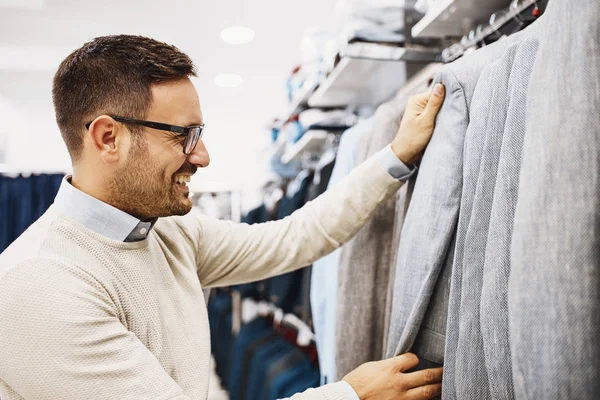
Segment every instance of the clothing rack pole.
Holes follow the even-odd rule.
[[[538,2],[538,0],[525,0],[522,3],[515,7],[511,5],[499,18],[495,20],[493,25],[489,24],[482,29],[472,38],[465,42],[459,42],[452,45],[443,50],[441,54],[442,61],[446,63],[452,62],[464,54],[466,50],[476,45],[493,34],[499,31],[503,26],[523,13],[525,10]]]

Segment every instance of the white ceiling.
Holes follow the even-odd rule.
[[[335,0],[163,0],[112,0],[98,1],[76,0],[0,0],[0,115],[7,116],[12,123],[0,128],[0,133],[9,136],[9,162],[30,168],[68,168],[68,157],[54,122],[51,98],[51,80],[60,61],[71,51],[96,36],[121,33],[140,34],[173,44],[189,54],[198,66],[199,77],[196,82],[207,126],[205,140],[213,161],[210,167],[198,176],[204,181],[239,182],[258,172],[257,153],[268,142],[267,123],[286,108],[285,80],[293,66],[301,60],[300,41],[306,27],[326,25],[334,10]],[[251,44],[232,46],[222,42],[220,36],[221,29],[236,25],[248,26],[257,32],[255,39]],[[242,87],[225,89],[214,86],[213,77],[220,73],[237,73],[244,78]]]

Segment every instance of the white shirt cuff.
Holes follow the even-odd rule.
[[[351,386],[350,384],[344,381],[340,381],[339,383],[346,393],[346,396],[347,400],[360,400],[357,394]]]
[[[378,161],[383,168],[394,178],[399,180],[404,181],[410,178],[417,170],[416,166],[412,167],[412,169],[405,165],[396,155],[391,148],[391,144],[390,144],[376,154]]]

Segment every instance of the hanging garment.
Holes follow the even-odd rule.
[[[243,325],[238,335],[235,339],[232,346],[230,355],[229,370],[226,388],[230,395],[230,400],[240,400],[242,397],[242,381],[247,375],[245,364],[245,355],[247,350],[252,347],[253,343],[264,341],[264,338],[269,337],[272,333],[272,329],[268,322],[262,318],[258,318],[244,325]]]
[[[520,54],[528,59],[535,57],[536,45],[528,39],[536,37],[544,21],[540,20],[522,32],[510,37],[511,43],[503,53],[503,57],[483,73],[474,96],[470,122],[465,141],[462,196],[453,258],[448,259],[452,266],[450,296],[448,308],[443,395],[443,399],[481,399],[492,398],[491,385],[499,390],[500,385],[510,394],[510,380],[502,381],[503,376],[490,376],[485,366],[484,350],[479,318],[483,273],[490,215],[500,148],[499,139],[504,135],[508,100],[507,88],[509,77],[528,73],[527,60],[516,60],[513,73],[508,70],[510,64],[519,48],[513,45],[527,43]],[[499,316],[503,309],[490,310]],[[493,239],[490,246],[497,246]],[[510,353],[506,347],[502,352]],[[506,230],[502,235],[510,235]],[[520,151],[516,148],[509,151]]]
[[[546,22],[540,35],[540,47],[533,70],[528,95],[527,128],[523,148],[523,157],[511,252],[511,271],[509,283],[509,315],[514,384],[517,399],[598,399],[600,389],[600,344],[597,339],[600,327],[600,236],[598,232],[600,203],[600,91],[600,1],[585,0],[574,3],[566,0],[551,0],[545,14]]]
[[[471,168],[474,172],[474,187],[473,202],[465,239],[464,253],[462,259],[455,259],[452,270],[461,272],[452,276],[453,285],[460,275],[461,293],[453,292],[451,296],[460,298],[457,314],[449,309],[449,317],[458,320],[458,341],[455,348],[448,349],[446,353],[452,353],[455,360],[455,377],[456,399],[490,399],[488,378],[484,360],[483,345],[480,329],[479,316],[484,257],[492,203],[499,155],[507,110],[508,81],[519,43],[515,43],[508,48],[502,57],[493,63],[482,72],[479,84],[473,98],[473,104],[482,104],[481,113],[473,114],[473,125],[484,129],[468,129],[465,141],[464,163],[466,168]],[[480,110],[474,106],[473,111]],[[452,379],[448,374],[446,379]],[[451,361],[448,357],[446,364]]]
[[[315,262],[312,268],[310,297],[313,323],[318,350],[322,384],[335,381],[335,326],[337,295],[338,267],[340,253],[339,249]],[[365,119],[344,133],[341,138],[335,164],[329,183],[328,188],[332,187],[348,174],[356,166],[355,152],[361,137],[370,132],[372,125],[372,119]]]
[[[444,352],[458,344],[458,328],[446,330],[448,308],[453,299],[449,299],[451,268],[459,243],[457,232],[457,222],[464,212],[470,216],[470,207],[463,207],[463,201],[469,202],[475,191],[468,177],[469,166],[465,165],[465,176],[463,176],[463,153],[467,129],[475,131],[485,132],[485,125],[480,117],[487,103],[471,101],[484,68],[502,56],[509,45],[519,42],[530,34],[523,32],[490,45],[469,56],[443,68],[435,79],[446,85],[446,100],[438,116],[434,134],[423,158],[409,209],[406,218],[400,244],[396,272],[390,332],[388,343],[388,356],[403,353],[412,349],[424,361],[420,368],[444,363]],[[444,398],[454,398],[455,389],[453,379],[444,379]],[[453,361],[446,360],[444,373],[454,377]]]
[[[390,269],[395,260],[391,259],[393,243],[389,240],[393,232],[397,197],[395,196],[382,206],[371,221],[365,225],[352,240],[342,247],[339,261],[335,337],[336,380],[340,380],[347,374],[363,363],[379,359],[383,351],[383,344],[386,298]],[[398,98],[380,106],[373,117],[373,126],[369,134],[363,136],[356,152],[356,162],[360,163],[392,142],[398,130],[407,102],[407,98]]]
[[[485,130],[467,131],[464,161],[476,171],[473,205],[465,237],[463,259],[455,259],[452,271],[459,272],[462,281],[458,282],[458,274],[453,276],[452,285],[461,286],[461,294],[452,292],[451,296],[460,298],[458,313],[453,308],[449,312],[449,318],[458,322],[458,342],[455,348],[448,348],[446,354],[452,353],[455,360],[455,379],[456,399],[509,399],[514,397],[509,363],[493,371],[503,375],[494,375],[487,370],[481,319],[485,316],[480,314],[486,251],[496,249],[500,240],[510,237],[510,230],[496,230],[494,237],[488,237],[493,202],[500,201],[495,194],[501,151],[507,156],[513,153],[520,154],[522,149],[503,145],[504,139],[524,132],[526,102],[521,102],[510,109],[515,115],[509,113],[509,106],[512,102],[511,95],[515,90],[524,92],[522,86],[514,89],[510,86],[516,83],[527,83],[537,51],[538,36],[534,34],[521,42],[511,45],[502,57],[483,71],[473,101],[486,104],[488,113],[479,117],[485,124]],[[506,340],[502,346],[497,343],[498,338],[487,336],[488,350],[494,349],[497,353],[487,354],[490,361],[497,366],[497,360],[505,354],[510,361],[510,345]],[[506,308],[491,307],[486,309],[487,315],[492,314],[497,318],[508,317]],[[491,327],[507,338],[509,329],[507,324]],[[518,177],[518,169],[501,171],[507,176]],[[488,295],[506,296],[506,286],[503,292],[488,292]],[[503,213],[497,217],[503,221],[509,217]],[[492,382],[496,389],[492,395]],[[494,290],[503,290],[500,286]]]
[[[510,272],[510,244],[513,230],[514,212],[518,196],[518,187],[523,140],[526,128],[527,91],[523,89],[528,86],[539,43],[539,34],[524,40],[518,49],[508,85],[508,97],[507,114],[499,157],[493,200],[491,207],[486,249],[483,267],[480,308],[480,323],[485,364],[489,381],[490,398],[495,399],[514,399],[514,394],[510,348],[508,309],[508,280]],[[464,382],[465,385],[472,382]]]
[[[301,311],[302,305],[302,282],[305,272],[304,268],[271,278],[266,283],[268,288],[270,300],[272,302],[286,313],[293,313],[297,311]],[[288,185],[288,189],[286,194],[279,204],[278,219],[283,219],[302,207],[306,203],[308,191],[310,185],[313,177],[311,172],[304,170]]]
[[[398,251],[392,311],[387,352],[388,357],[403,353],[411,349],[423,320],[436,282],[453,240],[460,202],[462,185],[462,160],[464,137],[468,125],[471,101],[480,73],[486,65],[498,57],[506,41],[500,41],[483,49],[469,57],[443,67],[434,79],[447,87],[445,101],[437,117],[435,130],[421,162],[411,202],[405,219]],[[440,357],[433,361],[443,359],[443,352]]]
[[[335,165],[336,157],[336,152],[333,148],[324,153],[315,168],[313,179],[308,189],[307,201],[311,201],[315,199],[320,195],[326,191]]]
[[[393,300],[396,266],[398,255],[398,249],[401,238],[401,234],[404,222],[412,196],[416,179],[412,179],[398,191],[396,198],[396,206],[394,224],[391,242],[392,244],[392,253],[391,257],[392,265],[389,272],[389,277],[384,314],[384,323],[382,343],[382,352],[381,357],[386,359],[388,346],[388,333],[390,329]],[[398,95],[408,97],[429,90],[434,77],[443,64],[433,63],[412,74],[411,80],[407,82],[401,90]]]
[[[248,375],[241,377],[248,382],[242,398],[246,400],[260,400],[263,389],[267,383],[266,379],[269,366],[276,362],[287,354],[292,345],[283,338],[275,334],[271,340],[260,347],[252,355],[249,364]]]
[[[416,179],[410,179],[398,192],[395,199],[396,207],[394,213],[395,217],[393,223],[391,242],[392,246],[390,259],[391,264],[388,275],[387,290],[385,297],[385,305],[383,317],[383,330],[381,340],[382,345],[381,348],[382,351],[380,355],[381,359],[386,359],[387,353],[389,332],[391,324],[396,265],[398,253],[398,246],[400,242],[402,229],[411,199],[415,184]]]
[[[214,357],[217,375],[221,378],[222,383],[226,388],[228,384],[228,375],[230,356],[230,351],[232,344],[232,298],[230,294],[217,290],[215,295],[210,300],[207,307],[209,320],[211,343],[211,351]]]

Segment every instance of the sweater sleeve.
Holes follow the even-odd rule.
[[[376,156],[372,157],[356,168],[342,181],[316,199],[282,220],[253,225],[239,224],[217,220],[204,216],[196,216],[200,230],[197,259],[198,275],[204,287],[225,286],[259,280],[288,272],[308,265],[339,247],[351,239],[366,222],[370,220],[379,207],[398,190],[402,183],[390,175],[381,164]]]
[[[121,312],[101,284],[79,268],[60,264],[55,261],[36,259],[14,267],[0,279],[0,313],[3,321],[0,325],[0,381],[7,385],[21,397],[30,400],[91,400],[124,399],[189,400],[179,386],[164,370],[156,358],[124,324]]]

